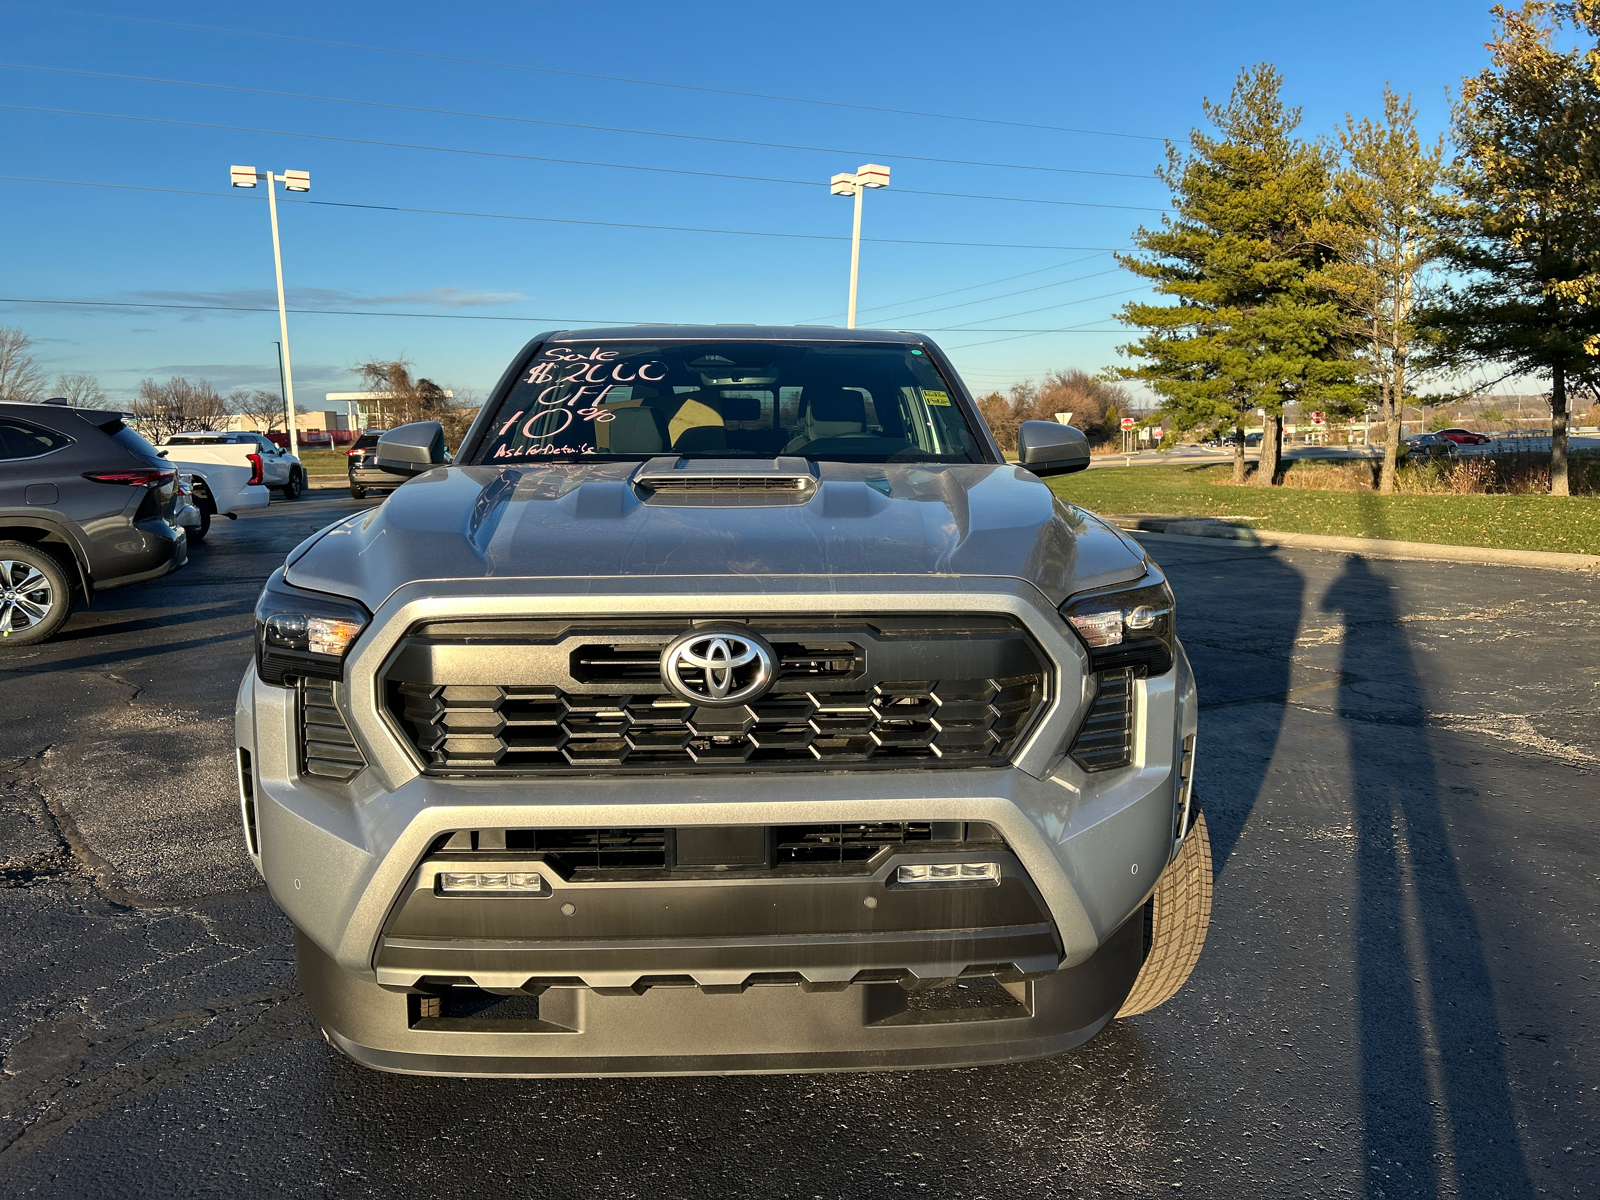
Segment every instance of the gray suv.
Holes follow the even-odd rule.
[[[1088,466],[1084,435],[1055,423],[1024,423],[1018,464],[1006,463],[944,354],[914,333],[674,325],[548,333],[522,349],[447,466],[438,424],[405,425],[380,439],[378,463],[409,479],[385,504],[332,525],[297,548],[265,587],[237,711],[240,796],[246,847],[295,930],[300,984],[328,1040],[355,1060],[382,1070],[449,1075],[609,1075],[891,1068],[971,1064],[1058,1053],[1173,995],[1196,963],[1210,914],[1209,842],[1191,787],[1197,702],[1165,578],[1137,545],[1091,514],[1058,501],[1040,478]]]
[[[176,522],[180,506],[177,471],[115,411],[73,408],[62,400],[43,403],[0,402],[0,646],[30,645],[51,638],[68,618],[75,598],[87,604],[96,591],[153,579],[185,564],[188,538]]]

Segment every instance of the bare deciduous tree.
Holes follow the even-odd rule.
[[[1335,178],[1332,214],[1320,227],[1339,259],[1324,270],[1324,279],[1345,310],[1363,372],[1374,389],[1385,431],[1379,492],[1393,492],[1400,439],[1399,410],[1417,371],[1410,364],[1418,332],[1416,322],[1419,281],[1440,253],[1436,202],[1444,174],[1442,138],[1428,145],[1418,135],[1413,104],[1385,87],[1383,121],[1348,117],[1338,134],[1345,165]]]
[[[45,378],[31,355],[32,338],[20,328],[0,326],[0,399],[24,402],[35,401],[42,398],[45,390]]]
[[[230,394],[226,402],[228,410],[250,422],[259,432],[268,433],[286,430],[284,398],[277,392],[259,388],[251,390],[240,389]]]
[[[364,390],[383,394],[384,398],[376,402],[375,422],[386,429],[415,421],[432,420],[443,424],[448,445],[458,446],[475,412],[464,395],[453,397],[446,394],[447,389],[426,378],[413,377],[411,362],[402,358],[393,360],[373,359],[356,367]]]
[[[67,374],[63,373],[57,376],[51,396],[65,398],[75,407],[95,408],[104,404],[107,397],[100,387],[96,376],[87,373]]]
[[[224,426],[228,415],[224,400],[209,381],[193,383],[182,377],[174,377],[161,383],[149,378],[142,380],[137,396],[129,408],[142,435],[158,444],[176,432],[219,429]]]

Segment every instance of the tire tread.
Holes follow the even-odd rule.
[[[1160,876],[1152,896],[1152,939],[1149,951],[1131,992],[1116,1016],[1127,1017],[1150,1011],[1172,998],[1189,978],[1199,959],[1209,926],[1213,891],[1212,860],[1208,829],[1203,811],[1199,812],[1177,856]]]

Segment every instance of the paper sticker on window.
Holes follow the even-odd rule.
[[[934,406],[952,406],[948,393],[937,390],[924,390],[923,394],[926,404]]]

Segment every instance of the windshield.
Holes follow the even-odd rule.
[[[979,444],[944,380],[922,350],[903,345],[772,343],[604,343],[550,343],[530,362],[497,411],[474,461],[481,464],[579,458],[645,458],[665,454],[695,458],[800,456],[813,459],[865,462],[982,462]]]

